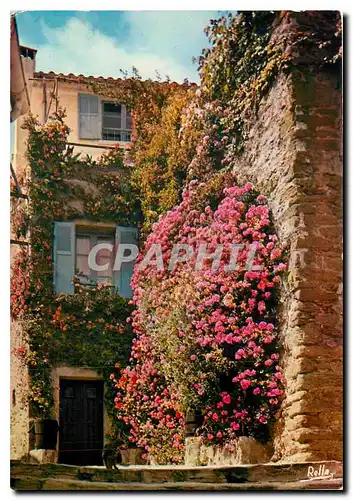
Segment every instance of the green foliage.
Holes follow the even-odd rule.
[[[106,82],[93,84],[93,89],[100,94],[125,104],[133,113],[133,139],[128,159],[133,163],[131,181],[141,202],[141,207],[144,219],[143,231],[146,235],[151,227],[161,214],[170,209],[179,201],[186,176],[187,166],[193,157],[199,134],[195,129],[181,141],[180,136],[187,107],[193,98],[196,86],[186,81],[181,85],[168,81],[162,81],[142,80],[135,70],[132,77],[127,77],[118,84],[113,86]]]

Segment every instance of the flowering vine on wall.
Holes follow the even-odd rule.
[[[210,49],[205,50],[199,61],[201,85],[194,93],[180,120],[178,149],[188,151],[183,196],[180,190],[180,201],[157,221],[147,239],[143,254],[155,243],[161,244],[164,260],[168,263],[174,242],[195,247],[207,242],[209,252],[219,244],[244,244],[244,249],[238,253],[239,270],[224,272],[230,256],[227,251],[222,255],[220,268],[214,271],[210,263],[204,270],[195,272],[192,259],[189,267],[180,265],[173,270],[150,268],[140,272],[136,268],[133,280],[135,310],[131,318],[135,337],[129,366],[116,379],[117,392],[116,403],[118,417],[130,427],[130,440],[145,448],[147,455],[160,463],[179,462],[183,459],[185,415],[189,409],[198,410],[203,418],[197,432],[210,444],[231,444],[239,435],[253,435],[265,441],[268,437],[269,427],[283,394],[281,371],[278,364],[279,348],[276,315],[276,291],[285,268],[284,251],[279,244],[271,223],[267,203],[251,186],[239,187],[231,171],[234,157],[241,153],[247,137],[248,122],[279,71],[285,68],[290,59],[281,49],[270,44],[271,27],[276,13],[248,13],[212,21],[208,31]],[[246,271],[246,257],[250,244],[258,243],[258,264],[264,266],[261,272]]]
[[[200,203],[198,195],[206,186],[193,180],[184,193],[182,202],[155,224],[145,246],[145,253],[156,243],[162,244],[163,260],[168,263],[175,243],[195,248],[207,242],[207,251],[212,253],[220,245],[224,246],[218,269],[213,269],[212,262],[206,262],[202,270],[195,270],[196,251],[187,263],[180,263],[172,270],[166,266],[163,270],[151,265],[141,271],[137,265],[133,279],[135,310],[132,315],[135,339],[129,366],[123,370],[117,385],[118,391],[116,402],[119,417],[131,426],[131,440],[146,448],[149,456],[162,462],[182,460],[185,412],[199,410],[204,419],[197,432],[211,444],[229,444],[241,435],[249,435],[266,440],[268,436],[268,425],[272,420],[283,394],[281,370],[278,363],[279,349],[276,315],[276,290],[286,267],[284,250],[279,244],[270,220],[269,208],[264,197],[255,192],[250,183],[242,188],[233,185],[232,176],[227,175],[224,180],[231,184],[218,194],[218,203],[214,210],[207,204],[202,210],[193,208]],[[230,256],[229,244],[242,245],[237,257],[238,270],[228,271]],[[257,271],[246,269],[250,247],[255,243],[257,248],[254,265],[262,268]]]

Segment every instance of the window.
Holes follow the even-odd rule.
[[[102,102],[102,140],[121,141],[131,141],[131,135],[132,121],[130,113],[127,111],[126,106],[110,102]]]
[[[130,284],[134,266],[134,261],[126,261],[122,263],[119,270],[113,270],[117,250],[120,244],[130,244],[137,245],[138,235],[137,228],[117,226],[106,224],[97,224],[99,225],[72,222],[54,222],[54,289],[56,293],[74,293],[74,277],[78,278],[82,285],[92,286],[96,283],[106,282],[123,297],[132,297],[132,290]],[[88,257],[91,250],[101,243],[105,243],[113,247],[113,251],[105,248],[100,249],[95,257],[96,264],[100,266],[108,264],[107,269],[103,271],[96,271],[90,268],[88,261]]]
[[[77,233],[76,238],[75,274],[80,280],[81,284],[92,285],[103,282],[113,285],[113,253],[106,249],[102,249],[97,253],[96,260],[96,264],[101,265],[108,264],[108,269],[105,271],[95,271],[89,268],[88,257],[90,250],[100,243],[108,243],[114,246],[114,235],[103,235],[85,234]]]
[[[103,140],[119,142],[131,142],[132,118],[125,105],[112,102],[101,101],[99,97],[93,94],[80,94],[78,96],[79,124],[78,122],[79,134],[79,138],[84,139],[88,139]]]

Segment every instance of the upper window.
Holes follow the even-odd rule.
[[[101,102],[98,96],[91,94],[83,94],[79,93],[79,138],[84,139],[90,139],[127,142],[131,142],[132,118],[125,105],[112,102]]]

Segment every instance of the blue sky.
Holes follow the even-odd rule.
[[[194,81],[198,81],[196,66],[192,62],[192,57],[200,55],[202,48],[207,46],[207,40],[203,30],[210,20],[221,15],[221,11],[39,11],[29,11],[16,14],[20,43],[38,49],[36,67],[37,71],[50,71],[100,76],[120,77],[120,69],[129,70],[135,65],[143,77],[154,77],[154,71],[158,70],[162,76],[167,74],[172,80],[181,81],[186,77]]]

